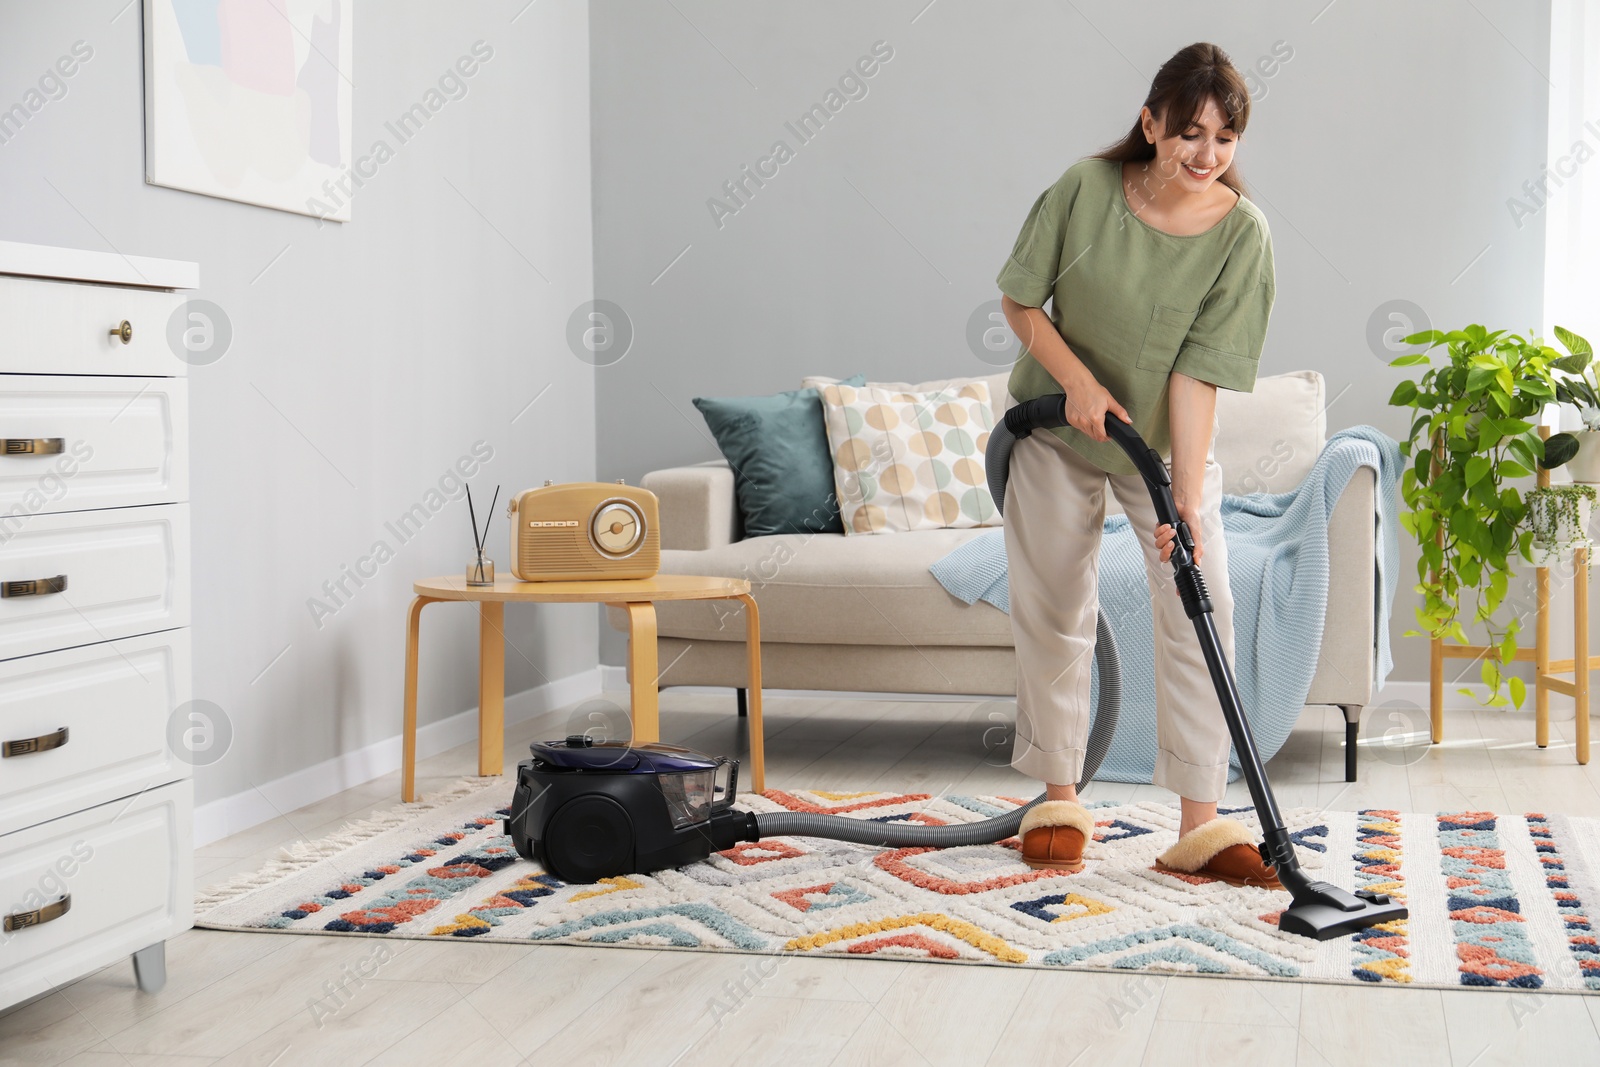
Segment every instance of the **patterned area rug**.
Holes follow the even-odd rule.
[[[1162,803],[1093,803],[1098,829],[1078,874],[1031,870],[1018,858],[1019,841],[950,849],[882,849],[809,837],[774,838],[738,846],[683,868],[583,885],[563,883],[517,855],[501,828],[512,790],[509,779],[469,780],[420,804],[397,807],[320,842],[286,851],[280,861],[199,894],[196,925],[208,928],[435,939],[601,944],[736,952],[888,957],[998,965],[1165,972],[1332,982],[1600,993],[1600,951],[1591,914],[1600,908],[1600,820],[1535,812],[1286,811],[1303,865],[1317,877],[1347,889],[1369,887],[1406,900],[1411,918],[1320,944],[1278,931],[1277,918],[1289,894],[1156,872],[1153,859],[1176,839],[1178,809]],[[737,798],[741,809],[830,812],[863,819],[939,825],[991,817],[1025,802],[1014,797],[770,790]],[[1256,828],[1250,807],[1223,812]]]

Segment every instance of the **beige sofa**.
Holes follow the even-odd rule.
[[[987,528],[868,535],[792,534],[743,538],[732,471],[724,459],[650,472],[640,483],[659,496],[663,571],[747,578],[761,613],[765,689],[968,696],[978,699],[1015,696],[1016,668],[1010,617],[984,600],[969,605],[946,591],[927,569],[932,563]],[[1334,512],[1330,530],[1330,584],[1323,642],[1307,705],[1338,705],[1347,721],[1346,777],[1355,781],[1355,737],[1362,708],[1371,700],[1375,657],[1376,511],[1374,471],[1363,466],[1349,483]],[[1218,390],[1216,455],[1229,493],[1283,492],[1300,484],[1326,442],[1325,381],[1315,370],[1260,377],[1252,393]],[[658,607],[660,686],[701,685],[738,688],[741,715],[746,677],[742,611],[734,601],[662,602]],[[1006,372],[988,377],[998,415],[1012,402],[1005,392]],[[625,612],[607,607],[609,625],[626,633]],[[1113,493],[1106,493],[1107,515],[1122,513]]]

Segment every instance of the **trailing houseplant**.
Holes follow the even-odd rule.
[[[1600,482],[1600,391],[1595,380],[1592,348],[1587,340],[1558,325],[1554,332],[1571,354],[1552,361],[1551,368],[1562,373],[1555,378],[1556,400],[1577,406],[1584,427],[1582,431],[1553,434],[1546,442],[1546,467],[1552,469],[1567,461],[1574,481],[1589,483]]]
[[[1536,433],[1537,416],[1557,396],[1552,365],[1564,355],[1538,340],[1475,324],[1453,331],[1426,330],[1407,337],[1403,343],[1427,345],[1426,351],[1395,358],[1393,366],[1429,365],[1419,379],[1399,382],[1388,403],[1411,408],[1417,413],[1400,451],[1412,460],[1401,476],[1401,494],[1409,510],[1400,515],[1401,525],[1414,536],[1421,550],[1416,589],[1425,599],[1415,613],[1422,628],[1405,633],[1470,643],[1459,619],[1463,594],[1468,588],[1478,594],[1473,620],[1484,623],[1499,657],[1484,656],[1480,674],[1490,690],[1489,706],[1502,706],[1501,682],[1507,680],[1514,705],[1521,708],[1526,686],[1516,674],[1502,675],[1501,665],[1515,660],[1520,619],[1514,617],[1498,632],[1494,621],[1508,587],[1513,551],[1531,562],[1532,530],[1520,529],[1528,509],[1520,491],[1506,482],[1530,476],[1546,456],[1546,441]],[[1431,349],[1445,344],[1449,362],[1433,367]]]
[[[1595,486],[1588,484],[1568,484],[1535,488],[1527,494],[1526,501],[1529,509],[1527,525],[1533,535],[1532,544],[1541,550],[1541,562],[1548,559],[1551,553],[1559,553],[1576,544],[1588,544],[1587,527],[1596,495]]]

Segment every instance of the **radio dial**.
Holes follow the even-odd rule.
[[[594,543],[599,550],[611,556],[626,556],[636,550],[643,541],[643,518],[632,505],[621,501],[609,501],[597,509],[591,522],[591,535]]]

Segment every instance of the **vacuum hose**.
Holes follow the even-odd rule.
[[[756,813],[754,818],[761,837],[788,836],[813,836],[883,847],[930,847],[943,848],[992,843],[1016,835],[1027,810],[1046,799],[1043,793],[1030,802],[1003,815],[982,821],[944,826],[881,823],[826,814],[795,812]],[[1016,441],[1029,435],[1035,427],[1045,429],[1067,425],[1062,394],[1013,405],[991,433],[986,448],[986,474],[992,497],[1003,514],[1011,451]],[[1113,635],[1103,614],[1097,616],[1095,662],[1099,681],[1099,696],[1086,749],[1082,778],[1076,787],[1081,790],[1092,780],[1111,744],[1120,709],[1121,695],[1120,665]]]
[[[1156,523],[1174,528],[1169,558],[1178,592],[1196,632],[1264,837],[1258,848],[1263,864],[1273,868],[1293,902],[1279,914],[1277,925],[1282,932],[1324,940],[1408,918],[1407,904],[1374,889],[1348,890],[1313,878],[1299,865],[1293,841],[1273,795],[1213,618],[1213,609],[1196,561],[1193,534],[1179,515],[1171,489],[1171,475],[1158,452],[1148,446],[1131,425],[1108,411],[1105,416],[1106,435],[1124,450],[1150,490]],[[934,828],[889,825],[830,816],[784,813],[753,816],[761,835],[790,833],[845,839],[870,844],[947,846],[997,841],[1018,831],[1023,812],[1044,797],[1002,817],[976,823]],[[987,474],[994,500],[1003,508],[1010,451],[1015,442],[1036,428],[1066,426],[1064,394],[1054,394],[1014,405],[991,434],[987,450]],[[1102,616],[1097,626],[1101,697],[1086,763],[1086,782],[1104,754],[1119,703],[1120,688],[1109,631]]]

